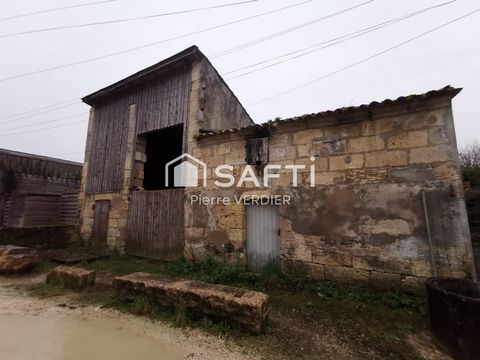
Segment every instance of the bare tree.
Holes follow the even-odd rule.
[[[477,140],[468,143],[460,149],[459,154],[460,159],[460,163],[463,169],[469,169],[480,168],[480,142]]]
[[[460,149],[459,154],[463,180],[468,183],[472,186],[477,188],[480,187],[480,143],[477,139],[467,144]]]

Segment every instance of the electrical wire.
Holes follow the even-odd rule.
[[[16,15],[0,18],[0,21],[3,21],[15,19],[29,16],[42,14],[52,12],[60,11],[74,8],[83,7],[102,4],[116,1],[118,0],[104,0],[102,1],[98,1],[92,2],[73,5],[61,7],[42,10],[35,11]]]
[[[59,128],[73,125],[75,124],[84,123],[88,120],[79,120],[81,121],[70,122],[72,123],[67,123],[55,126],[39,129],[32,130],[20,132],[12,133],[0,133],[0,136],[6,136],[21,135],[26,134],[39,132],[57,128]]]
[[[326,78],[347,70],[366,62],[416,40],[443,28],[480,12],[480,8],[459,17],[453,19],[420,34],[406,40],[386,49],[376,53],[370,56],[322,76],[308,82],[287,90],[257,101],[248,105],[249,106],[253,106],[270,100],[305,87],[315,83]],[[7,136],[33,133],[72,125],[87,122],[85,120],[59,125],[53,127],[45,128],[22,132],[14,133],[0,134],[0,136]]]
[[[144,20],[175,15],[209,10],[234,6],[242,5],[259,1],[257,0],[248,0],[239,2],[218,5],[198,8],[177,11],[150,15],[127,18],[95,22],[88,23],[67,25],[52,27],[31,30],[5,34],[1,34],[0,38],[5,38],[31,34],[45,32],[51,32],[61,30],[77,28],[82,28],[102,25],[106,25],[120,23]]]
[[[254,106],[300,89],[315,83],[329,77],[352,68],[375,58],[416,40],[436,31],[473,15],[480,12],[480,9],[477,9],[440,25],[433,28],[429,30],[386,49],[374,54],[368,57],[358,61],[322,76],[293,88],[288,89],[271,96],[264,98],[249,104],[247,107]]]
[[[11,80],[25,77],[56,70],[66,68],[107,58],[131,52],[176,40],[221,28],[264,16],[286,10],[312,2],[314,0],[307,0],[283,7],[236,20],[195,31],[161,40],[114,52],[74,62],[61,65],[28,72],[6,77],[0,79],[0,82],[5,82]]]
[[[359,4],[336,12],[301,24],[261,38],[248,42],[242,44],[222,51],[211,56],[212,59],[224,56],[254,45],[267,41],[272,39],[289,33],[306,27],[317,23],[337,16],[351,11],[369,4],[375,0],[369,0]]]
[[[244,70],[292,55],[296,55],[287,59],[270,64],[226,79],[227,81],[242,77],[256,72],[282,64],[296,59],[316,52],[356,38],[370,33],[421,14],[428,11],[456,2],[458,0],[454,0],[447,2],[423,9],[368,27],[331,39],[300,49],[293,51],[262,61],[235,69],[221,74],[222,76],[243,70]]]
[[[75,117],[82,116],[88,116],[88,113],[82,112],[83,113],[79,113],[66,116],[50,120],[40,122],[36,123],[28,124],[16,127],[4,129],[0,129],[2,131],[10,131],[19,129],[28,128],[33,126],[37,126],[49,123],[56,122]]]
[[[64,108],[72,106],[82,104],[77,99],[75,103],[67,103],[64,105],[52,106],[47,106],[42,108],[47,109],[49,110],[39,111],[38,111],[34,113],[22,116],[14,116],[6,117],[3,119],[8,119],[0,122],[0,124],[3,124],[10,123],[26,119],[58,110]],[[41,108],[36,108],[39,109],[43,109]]]

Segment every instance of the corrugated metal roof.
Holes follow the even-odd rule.
[[[285,119],[272,120],[264,123],[252,125],[240,128],[233,128],[226,130],[213,131],[200,129],[200,134],[195,138],[199,139],[221,134],[232,133],[244,130],[250,130],[264,128],[271,128],[276,126],[293,122],[314,119],[319,119],[326,116],[345,115],[360,111],[366,111],[378,109],[396,105],[407,105],[414,102],[446,96],[454,97],[463,89],[447,86],[438,90],[434,90],[421,94],[414,94],[406,96],[402,96],[395,99],[387,99],[380,102],[374,101],[370,103],[357,106],[346,107],[315,113],[307,114]]]

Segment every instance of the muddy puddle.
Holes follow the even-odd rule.
[[[180,346],[164,343],[156,339],[145,336],[141,330],[129,328],[128,324],[114,318],[85,318],[80,315],[69,315],[57,313],[47,313],[34,315],[0,314],[0,358],[12,360],[36,359],[41,360],[72,360],[113,359],[118,360],[129,359],[156,359],[169,360],[184,359],[184,350]]]

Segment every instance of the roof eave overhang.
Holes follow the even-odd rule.
[[[102,100],[113,95],[120,93],[129,88],[131,88],[150,81],[159,77],[171,71],[191,64],[196,61],[200,61],[204,55],[200,51],[197,46],[192,46],[158,63],[129,76],[113,84],[99,90],[82,98],[82,101],[87,104],[92,106]]]

